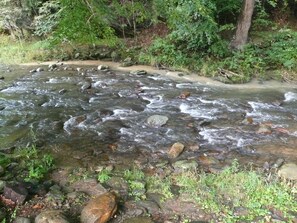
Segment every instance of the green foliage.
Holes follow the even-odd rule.
[[[151,6],[150,1],[146,0],[137,0],[125,1],[113,0],[111,4],[110,5],[112,15],[113,13],[113,18],[111,21],[111,25],[116,27],[119,25],[122,32],[123,37],[127,36],[126,35],[126,30],[132,29],[133,31],[134,36],[136,36],[137,27],[140,25],[144,24],[144,22],[150,19],[152,15],[150,10]]]
[[[143,172],[142,171],[135,168],[131,169],[133,170],[126,170],[124,173],[124,179],[128,182],[129,188],[129,195],[134,197],[134,198],[138,200],[140,199],[144,199],[146,198],[145,193],[146,192],[145,185],[146,185],[145,180],[145,176]]]
[[[111,171],[104,169],[101,171],[100,172],[97,177],[97,179],[100,183],[104,183],[108,181],[111,177]]]
[[[51,169],[52,171],[53,166],[54,166],[53,162],[53,158],[51,155],[47,154],[46,154],[40,159],[34,159],[30,161],[28,161],[27,165],[28,171],[28,175],[25,179],[26,181],[35,180],[42,180]]]
[[[23,147],[25,148],[19,148],[14,151],[14,153],[10,154],[1,154],[0,157],[0,165],[4,167],[10,163],[13,162],[18,162],[20,167],[18,174],[21,176],[23,176],[24,180],[28,181],[35,180],[41,180],[52,170],[54,166],[54,162],[53,157],[49,154],[45,154],[41,157],[35,145],[33,144],[34,145]]]
[[[290,211],[297,212],[297,203],[295,200],[292,188],[282,182],[276,180],[268,182],[259,174],[252,170],[239,170],[238,162],[234,161],[231,167],[227,168],[218,174],[198,174],[194,172],[188,172],[176,177],[176,182],[181,188],[181,192],[188,194],[191,199],[192,199],[202,206],[207,212],[214,213],[222,220],[225,222],[252,221],[256,218],[259,217],[265,218],[269,213],[269,209],[272,207],[283,213],[285,218],[291,218]],[[247,210],[242,215],[236,215],[235,213],[238,208],[243,208]]]
[[[50,0],[52,1],[47,1],[45,2],[39,7],[38,12],[38,16],[35,17],[34,22],[34,28],[35,26],[34,34],[38,36],[48,36],[54,29],[57,25],[60,18],[61,9],[60,4],[60,2],[56,0]]]
[[[161,194],[163,196],[163,200],[165,200],[173,197],[173,192],[172,194],[171,188],[172,182],[170,177],[162,178],[159,176],[153,176],[147,178],[147,188],[148,192]]]
[[[109,11],[108,6],[105,1],[93,1],[71,0],[61,0],[60,2],[62,7],[60,15],[61,15],[57,28],[54,33],[54,42],[69,42],[67,41],[78,43],[95,43],[102,39],[110,40],[109,41],[110,44],[115,44],[116,40],[113,29],[109,26],[107,20]]]

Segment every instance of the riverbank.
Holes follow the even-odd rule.
[[[242,84],[227,84],[209,77],[201,76],[197,73],[189,71],[172,71],[164,69],[159,69],[155,67],[146,65],[132,65],[127,67],[123,67],[122,63],[109,61],[99,60],[73,60],[69,61],[63,61],[62,64],[76,67],[87,66],[91,66],[96,69],[99,65],[109,66],[113,70],[121,71],[129,73],[131,71],[144,70],[151,74],[159,74],[170,78],[174,80],[181,81],[197,82],[203,84],[208,84],[214,86],[221,86],[238,89],[266,89],[293,88],[297,88],[297,86],[294,81],[290,83],[281,81],[273,80],[268,80],[264,81],[256,78],[252,79],[250,82]],[[24,63],[20,65],[27,66],[31,66],[35,67],[42,66],[47,66],[51,64],[57,63],[57,61],[50,61],[46,62],[38,62]]]

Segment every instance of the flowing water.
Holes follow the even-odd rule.
[[[47,71],[29,73],[30,67],[14,67],[10,73],[5,67],[0,67],[1,72],[5,79],[0,81],[0,148],[4,149],[13,146],[22,146],[31,141],[33,131],[39,146],[53,151],[61,162],[70,165],[78,165],[74,160],[83,160],[88,163],[110,160],[110,154],[118,154],[118,160],[125,158],[131,160],[138,156],[149,156],[151,160],[166,156],[168,148],[175,142],[181,142],[187,147],[182,157],[187,158],[203,155],[214,156],[222,162],[236,158],[246,162],[253,161],[262,165],[264,161],[272,162],[281,157],[289,161],[297,161],[297,88],[246,88],[242,89],[229,86],[213,86],[197,82],[181,81],[173,80],[158,74],[153,74],[140,76],[118,71],[106,72],[84,67],[84,74],[75,70]],[[147,122],[148,117],[156,114],[167,116],[169,120],[166,125],[158,128],[149,126]],[[257,132],[263,123],[271,132],[265,134]],[[189,92],[190,96],[183,99],[178,96],[183,92]]]

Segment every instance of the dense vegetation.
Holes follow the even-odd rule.
[[[105,46],[113,49],[116,60],[131,57],[135,63],[143,63],[163,67],[169,67],[177,69],[190,69],[207,76],[216,76],[227,82],[245,82],[254,77],[265,79],[278,79],[289,81],[294,79],[297,68],[297,53],[296,46],[297,42],[296,25],[297,4],[296,0],[266,0],[256,1],[248,43],[240,50],[235,50],[230,47],[230,43],[234,34],[243,3],[250,0],[241,1],[233,0],[222,1],[216,0],[192,0],[188,1],[180,0],[0,0],[0,32],[4,35],[10,35],[17,43],[12,45],[9,39],[2,37],[1,60],[6,62],[12,60],[9,51],[14,57],[19,54],[26,58],[19,61],[34,60],[65,59],[79,58],[84,59],[98,59],[94,56],[89,56],[88,52],[99,46]],[[13,45],[17,48],[4,48]]]

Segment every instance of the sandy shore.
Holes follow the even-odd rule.
[[[144,70],[150,73],[155,73],[163,75],[175,80],[184,81],[194,82],[198,82],[204,84],[234,88],[240,88],[238,89],[247,88],[251,89],[268,88],[276,89],[281,88],[297,88],[297,85],[272,80],[263,82],[264,83],[259,83],[259,81],[255,79],[248,83],[242,84],[233,84],[231,85],[220,82],[207,77],[200,76],[196,73],[187,73],[179,71],[160,70],[155,67],[143,65],[135,65],[127,67],[121,67],[119,63],[110,61],[90,60],[85,60],[81,61],[67,61],[63,62],[64,65],[81,66],[93,66],[97,67],[99,65],[105,65],[109,66],[113,70],[117,70],[126,72],[138,70]],[[57,63],[57,61],[50,61],[46,62],[37,63],[39,62],[20,64],[23,65],[30,66],[47,65]],[[184,75],[180,75],[182,72]]]

